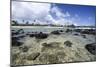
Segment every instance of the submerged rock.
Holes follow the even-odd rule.
[[[65,41],[64,44],[69,47],[72,47],[72,42],[68,41]]]
[[[90,29],[86,29],[80,32],[83,34],[90,34],[95,35],[96,34],[96,30]]]
[[[29,34],[30,37],[34,37],[36,35],[34,34]]]
[[[77,33],[73,34],[76,36],[79,36],[79,34]]]
[[[96,47],[95,43],[90,43],[92,44],[87,44],[85,47],[91,54],[96,55]]]
[[[58,63],[59,63],[59,60],[57,56],[53,54],[44,54],[39,57],[39,61],[46,64],[50,64],[53,63],[51,64]]]
[[[61,52],[57,52],[56,54],[59,59],[64,59],[66,55],[62,50]]]
[[[60,46],[60,42],[52,42],[48,43],[43,43],[42,46],[44,47],[41,48],[41,52],[47,51],[51,51],[57,49],[59,50],[63,48],[61,47]]]
[[[33,53],[28,56],[27,59],[30,60],[36,60],[36,58],[41,54],[37,52],[38,53]]]
[[[33,36],[35,36],[35,38],[40,39],[44,39],[48,37],[48,34],[47,34],[40,32],[41,33],[37,33]]]
[[[60,33],[58,30],[56,31],[52,31],[51,34],[59,35]]]
[[[66,32],[66,33],[71,32],[73,31],[71,29],[67,29]]]
[[[83,30],[79,29],[76,29],[73,31],[77,32],[81,32]]]
[[[14,30],[12,30],[12,36],[15,35],[24,34],[24,30],[22,29],[20,29],[16,31]]]
[[[51,43],[46,44],[48,43],[43,43],[42,46],[52,48],[59,47],[59,44],[61,43],[57,42],[49,42]]]
[[[63,32],[63,30],[60,30],[60,32]]]
[[[81,36],[84,38],[86,38],[86,35],[82,34]]]
[[[23,52],[26,52],[30,49],[26,46],[22,46],[18,48]]]

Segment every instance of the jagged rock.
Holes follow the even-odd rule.
[[[64,44],[69,47],[72,47],[72,42],[68,41],[65,41]]]
[[[34,37],[36,35],[34,34],[29,34],[30,37]]]
[[[36,60],[36,58],[41,54],[37,52],[38,53],[33,53],[28,56],[27,59],[30,60]]]
[[[96,53],[96,47],[95,43],[90,43],[92,44],[88,44],[84,47],[92,54],[95,55]]]
[[[66,33],[71,32],[73,31],[71,29],[67,29],[66,32]]]
[[[35,38],[40,39],[44,39],[48,37],[48,34],[46,34],[41,32],[36,34],[35,33]]]
[[[81,34],[90,34],[95,35],[96,33],[96,31],[92,29],[86,29],[82,31],[81,30]]]
[[[60,33],[58,30],[56,31],[52,31],[51,34],[59,35]]]

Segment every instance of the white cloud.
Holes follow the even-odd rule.
[[[13,19],[27,19],[31,20],[36,19],[41,19],[45,17],[45,16],[49,14],[50,9],[51,5],[46,3],[38,3],[24,2],[13,2],[12,5],[12,15]]]
[[[65,14],[61,12],[61,10],[56,6],[54,6],[51,10],[52,13],[55,13],[58,18],[65,17]]]
[[[69,12],[67,11],[65,15],[68,17],[70,17],[71,16]]]
[[[60,24],[62,25],[67,24],[65,25],[69,24],[72,24],[73,21],[71,19],[67,19],[66,17],[70,17],[71,16],[69,12],[67,10],[65,14],[62,12],[60,8],[59,8],[55,5],[53,5],[52,9],[51,6],[53,4],[47,3],[38,3],[24,2],[17,2],[13,1],[12,4],[12,19],[22,20],[20,21],[25,20],[26,20],[30,21],[28,20],[33,21],[31,22],[32,24],[35,19],[37,22],[35,23],[39,23],[43,24],[41,23],[47,24],[45,23],[52,24],[50,23],[55,24]],[[56,15],[56,18],[53,17],[50,12],[51,12]]]

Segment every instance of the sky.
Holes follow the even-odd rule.
[[[38,24],[36,23],[43,24],[57,24],[64,25],[68,25],[72,24],[80,26],[78,25],[82,25],[88,26],[92,25],[95,26],[96,20],[96,7],[94,6],[78,5],[66,4],[50,3],[46,3],[30,2],[26,2],[12,1],[12,20],[16,20],[20,23],[27,23],[25,22],[29,21],[29,23],[34,23]]]

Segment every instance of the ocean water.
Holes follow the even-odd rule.
[[[40,32],[49,33],[56,30],[64,30],[64,31],[68,28],[66,27],[12,27],[11,30],[16,30],[23,29],[25,33],[26,31],[26,33],[29,32]]]

